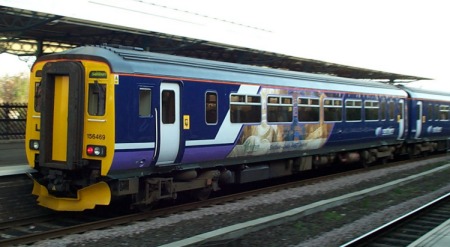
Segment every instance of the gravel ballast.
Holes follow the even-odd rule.
[[[142,222],[69,236],[60,239],[48,240],[35,243],[35,246],[156,246],[169,243],[226,226],[281,212],[317,201],[338,196],[370,187],[427,170],[439,165],[429,163],[444,162],[449,160],[445,157],[428,161],[414,162],[404,165],[375,170],[291,189],[258,196],[222,205],[218,205]],[[240,246],[336,246],[380,225],[384,222],[396,217],[423,204],[423,202],[428,201],[450,191],[450,183],[448,179],[450,172],[450,168],[437,174],[402,187],[415,187],[417,190],[386,193],[374,197],[361,200],[361,204],[353,203],[305,217],[297,221],[263,230],[240,239],[236,243]],[[374,204],[376,208],[363,206],[368,204]],[[327,239],[333,239],[328,244],[323,242]],[[398,196],[399,192],[408,196]],[[388,203],[377,203],[384,201]]]

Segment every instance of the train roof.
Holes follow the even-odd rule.
[[[445,101],[450,102],[450,93],[443,91],[435,91],[424,89],[419,88],[409,87],[402,85],[398,87],[406,91],[412,98],[421,99],[434,100]]]
[[[97,60],[106,62],[110,65],[112,72],[116,73],[148,75],[154,75],[181,78],[184,80],[195,79],[245,83],[252,84],[308,88],[312,88],[333,91],[344,91],[377,94],[384,94],[400,96],[407,96],[404,91],[392,85],[373,81],[361,80],[291,71],[254,66],[175,56],[149,52],[133,48],[116,47],[106,46],[85,46],[41,57],[37,61],[68,58]]]

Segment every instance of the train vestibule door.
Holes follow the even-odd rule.
[[[401,140],[405,139],[405,123],[405,101],[402,99],[400,99],[398,103],[399,107],[399,111],[397,115],[398,129],[399,127],[398,139]]]
[[[415,137],[416,139],[420,139],[420,136],[422,132],[422,126],[423,110],[423,106],[422,101],[418,101],[416,106],[417,111],[416,112],[417,117],[416,122],[416,130]]]
[[[85,91],[84,68],[82,64],[78,62],[64,62],[50,62],[45,65],[42,70],[42,81],[40,85],[41,98],[40,130],[39,165],[42,167],[48,167],[71,170],[76,169],[82,162],[82,152],[84,121]]]
[[[160,126],[159,135],[157,143],[158,152],[159,152],[156,165],[164,165],[173,163],[178,155],[180,143],[180,87],[178,83],[162,82],[160,89],[160,108],[158,124]]]

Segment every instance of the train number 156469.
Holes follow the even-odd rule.
[[[106,138],[105,134],[87,134],[87,138],[90,139],[105,140]]]

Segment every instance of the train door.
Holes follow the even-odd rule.
[[[65,169],[75,169],[77,165],[82,163],[82,159],[81,155],[82,145],[84,103],[84,67],[79,62],[56,62],[54,63],[47,63],[43,68],[42,72],[43,76],[41,86],[41,116],[40,139],[41,143],[40,148],[39,162],[41,166],[51,167]]]
[[[405,103],[404,99],[400,99],[398,103],[399,109],[398,109],[399,111],[397,116],[398,126],[399,131],[398,138],[399,140],[403,140],[405,137]]]
[[[160,165],[169,164],[173,163],[178,155],[180,143],[180,85],[176,83],[162,82],[160,89],[160,103],[159,124],[160,128],[157,146],[159,154],[156,165]]]
[[[420,139],[420,137],[422,130],[422,126],[423,110],[423,106],[422,101],[418,101],[416,107],[416,130],[415,137],[416,139]]]

